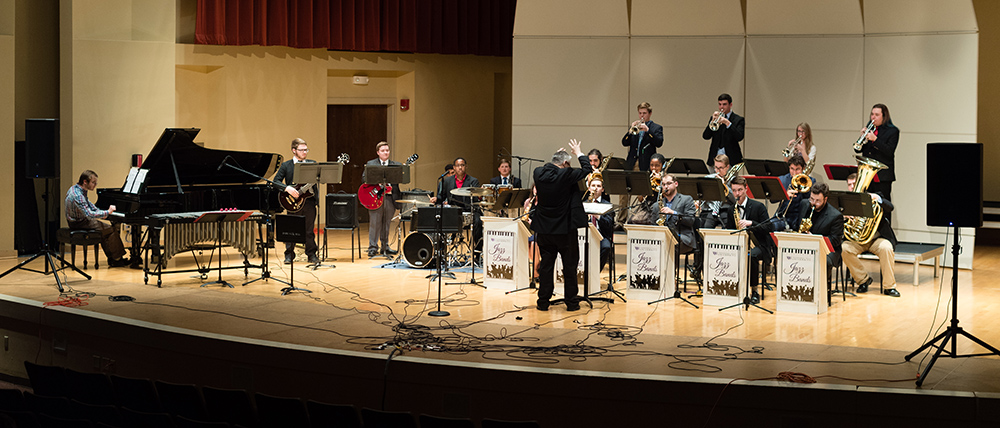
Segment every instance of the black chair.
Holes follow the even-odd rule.
[[[16,420],[12,417],[4,413],[0,413],[0,428],[17,428],[17,424]]]
[[[18,389],[0,389],[0,411],[10,410],[11,411],[19,411],[25,409],[24,397],[22,391]]]
[[[104,405],[90,404],[73,399],[70,399],[70,412],[76,418],[86,419],[96,424],[100,423],[111,426],[124,426],[124,422],[118,409],[113,405]]]
[[[115,404],[120,407],[126,407],[131,410],[140,412],[151,413],[160,413],[162,410],[156,390],[151,380],[142,378],[130,378],[111,374],[110,378],[114,387],[115,395]]]
[[[71,264],[76,267],[75,258],[77,245],[82,245],[84,258],[83,261],[83,269],[87,269],[88,246],[93,245],[94,249],[94,265],[95,269],[99,269],[99,246],[102,239],[101,232],[96,230],[72,230],[68,228],[60,228],[57,232],[57,241],[59,245],[60,257],[65,258],[65,245],[70,243],[71,249]]]
[[[25,410],[31,411],[37,414],[46,414],[50,416],[62,418],[71,418],[75,416],[71,408],[71,404],[69,399],[65,397],[58,397],[35,394],[30,392],[24,392]]]
[[[400,412],[384,411],[367,408],[361,408],[361,414],[364,428],[418,428],[416,420],[410,412]]]
[[[490,419],[483,418],[481,425],[482,428],[540,428],[539,422],[534,421],[510,421]]]
[[[129,427],[156,428],[174,428],[173,418],[170,414],[162,412],[147,412],[139,411],[125,407],[121,407],[120,412],[124,422],[123,426]]]
[[[84,419],[64,418],[41,413],[37,415],[38,424],[42,428],[87,428],[94,427],[94,424],[90,421]]]
[[[230,424],[226,422],[213,422],[191,419],[181,416],[175,416],[174,419],[175,427],[180,428],[229,428]]]
[[[353,405],[340,405],[323,403],[311,400],[307,400],[306,406],[310,421],[311,426],[315,428],[337,427],[350,428],[361,428],[362,426],[357,410]]]
[[[300,427],[305,427],[309,426],[309,417],[303,401],[299,398],[277,397],[259,393],[255,393],[254,397],[258,414],[259,426],[266,428],[279,428],[291,426]]]
[[[217,422],[225,422],[246,427],[257,427],[256,409],[248,394],[245,390],[235,390],[203,386],[202,391],[210,421]]]
[[[473,428],[476,426],[471,419],[453,418],[447,418],[421,414],[419,417],[419,422],[420,428]]]
[[[160,381],[154,381],[154,385],[162,407],[163,411],[176,416],[182,416],[193,420],[204,421],[208,421],[208,414],[204,400],[198,387],[192,384],[177,384]]]
[[[66,397],[68,394],[68,390],[66,381],[65,370],[61,367],[40,365],[25,361],[24,364],[34,393],[46,396]]]
[[[88,373],[80,372],[70,369],[65,369],[65,374],[68,391],[68,397],[87,404],[106,405],[115,405],[115,399],[114,388],[108,375],[101,373]]]
[[[34,412],[25,410],[17,411],[0,410],[0,413],[8,417],[14,421],[14,427],[19,428],[38,428],[39,424],[37,416]]]

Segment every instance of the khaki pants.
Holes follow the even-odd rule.
[[[870,277],[857,256],[866,251],[873,253],[878,257],[882,273],[882,287],[885,289],[891,289],[895,288],[896,284],[894,273],[894,249],[890,242],[882,238],[877,238],[865,245],[861,245],[855,242],[846,240],[842,242],[842,249],[844,262],[847,266],[855,282],[858,284],[865,282]]]

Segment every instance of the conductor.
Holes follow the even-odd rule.
[[[585,179],[590,170],[589,161],[580,149],[581,143],[571,138],[569,145],[574,156],[578,158],[581,168],[572,168],[571,163],[572,156],[562,148],[553,154],[551,162],[535,169],[533,175],[534,182],[537,190],[537,205],[531,216],[531,227],[537,233],[536,242],[540,252],[539,275],[539,286],[537,302],[537,310],[547,311],[554,291],[554,268],[557,254],[562,255],[565,300],[568,312],[581,309],[578,299],[577,268],[579,257],[579,249],[577,239],[577,229],[587,225],[587,215],[583,209],[582,200],[583,193],[578,186],[578,182]]]

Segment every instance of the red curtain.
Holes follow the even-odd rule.
[[[349,51],[374,51],[511,56],[514,15],[516,0],[199,0],[196,21],[196,42],[200,44],[225,45],[279,45],[300,48],[320,48]]]

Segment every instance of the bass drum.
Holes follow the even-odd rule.
[[[402,245],[402,256],[407,265],[414,268],[427,268],[431,266],[434,261],[434,248],[435,234],[427,234],[419,232],[413,232],[404,238]]]

